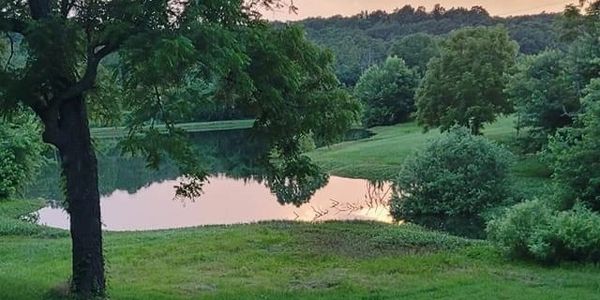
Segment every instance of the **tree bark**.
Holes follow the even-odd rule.
[[[91,142],[87,113],[83,96],[66,100],[60,107],[59,129],[61,134],[61,142],[58,146],[60,155],[63,174],[66,180],[66,187],[67,209],[70,215],[70,227],[72,242],[72,284],[73,292],[78,296],[86,299],[98,296],[104,296],[105,290],[104,263],[102,241],[100,201],[98,185],[97,160]]]

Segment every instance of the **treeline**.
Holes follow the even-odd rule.
[[[471,26],[489,26],[502,25],[506,27],[511,38],[519,44],[521,53],[528,54],[534,54],[549,48],[559,47],[560,43],[555,24],[558,14],[543,14],[503,18],[499,17],[493,17],[482,7],[446,9],[438,4],[430,12],[423,7],[415,8],[409,5],[390,13],[384,11],[364,12],[351,17],[336,16],[329,18],[312,18],[297,22],[304,27],[310,39],[323,47],[331,49],[336,57],[336,72],[340,80],[348,86],[353,86],[357,81],[361,73],[370,66],[384,61],[393,45],[403,37],[417,33],[424,33],[436,36],[444,36],[456,29]]]

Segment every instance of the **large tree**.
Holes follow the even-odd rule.
[[[515,62],[518,47],[516,43],[510,39],[506,30],[501,27],[475,27],[455,31],[447,40],[442,43],[441,55],[431,60],[424,78],[417,92],[416,102],[418,122],[426,128],[439,127],[443,130],[447,130],[454,125],[459,125],[471,128],[473,133],[479,133],[485,123],[493,122],[498,114],[511,112],[512,108],[504,92],[509,72]]]
[[[256,5],[281,5],[277,0],[226,1],[220,0],[195,1],[175,0],[0,0],[0,32],[7,34],[9,46],[19,44],[27,54],[25,64],[16,64],[8,54],[0,69],[0,111],[4,114],[15,114],[22,107],[28,107],[36,114],[43,125],[43,140],[58,149],[65,183],[67,209],[71,218],[73,292],[85,298],[104,294],[105,288],[97,162],[90,135],[88,108],[105,107],[111,102],[111,96],[118,96],[130,113],[128,120],[129,135],[122,145],[122,150],[143,155],[151,166],[157,166],[166,155],[177,161],[188,178],[178,190],[182,195],[197,196],[206,175],[185,143],[185,133],[174,124],[174,117],[186,112],[186,102],[203,101],[208,98],[235,102],[256,116],[255,130],[264,137],[264,153],[258,158],[270,172],[270,186],[285,195],[298,191],[298,183],[314,184],[316,169],[300,152],[300,141],[304,135],[314,134],[330,140],[350,126],[356,117],[357,105],[339,86],[331,67],[332,55],[308,43],[300,30],[292,28],[272,29],[257,16]],[[99,69],[107,57],[114,57],[116,81],[98,80]],[[307,195],[291,196],[295,202],[305,200]],[[109,95],[96,95],[107,90]]]

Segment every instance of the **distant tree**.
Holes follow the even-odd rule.
[[[403,60],[397,57],[390,57],[381,65],[374,66],[366,70],[359,80],[354,91],[355,96],[360,100],[364,107],[363,124],[368,127],[394,124],[407,121],[414,109],[414,96],[416,88],[418,84],[418,77],[413,70],[409,69]]]
[[[527,127],[531,138],[539,139],[537,145],[545,143],[548,135],[554,133],[557,129],[572,124],[574,115],[578,112],[580,106],[578,92],[573,78],[570,73],[569,67],[565,62],[565,55],[559,51],[551,50],[537,55],[525,57],[517,66],[517,72],[512,75],[506,88],[506,92],[510,100],[515,106],[518,116],[518,127]]]
[[[403,59],[410,68],[414,68],[422,77],[427,69],[427,65],[432,58],[438,56],[440,53],[438,37],[423,33],[417,33],[405,36],[393,43],[389,51],[389,56],[397,56]]]
[[[418,123],[427,129],[434,127],[439,127],[443,130],[447,130],[456,124],[470,128],[473,133],[478,134],[485,123],[489,123],[495,121],[498,114],[512,112],[512,106],[505,95],[504,90],[508,77],[508,72],[514,66],[518,45],[510,39],[505,29],[500,27],[492,28],[478,27],[458,30],[443,42],[440,57],[432,59],[424,78],[417,92],[416,102]]]

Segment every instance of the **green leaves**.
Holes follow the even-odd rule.
[[[431,60],[424,78],[417,92],[417,121],[427,129],[431,127],[439,127],[443,130],[447,130],[456,124],[471,128],[473,132],[478,133],[485,123],[493,122],[498,114],[512,112],[512,106],[504,94],[504,90],[507,79],[507,74],[514,64],[517,51],[517,44],[510,39],[505,29],[499,27],[495,28],[476,27],[457,30],[442,45],[441,57]]]
[[[395,57],[390,57],[380,66],[374,66],[370,68],[362,75],[357,84],[354,91],[355,96],[362,102],[364,107],[363,124],[367,127],[396,124],[407,121],[414,110],[414,97],[416,88],[418,84],[418,75],[412,70],[410,70],[402,59]]]
[[[558,195],[562,207],[569,208],[577,202],[583,202],[595,211],[600,211],[600,151],[600,106],[600,79],[595,79],[586,89],[587,96],[582,100],[583,108],[583,113],[577,117],[575,125],[571,128],[560,130],[551,138],[546,151],[546,157],[554,174],[554,179],[558,189],[563,192]]]
[[[30,115],[12,120],[14,122],[8,122],[4,119],[0,125],[0,200],[21,193],[30,178],[34,176],[43,162],[42,154],[44,147],[40,137],[40,130],[37,124]]]
[[[481,136],[473,136],[464,128],[454,128],[436,140],[430,141],[423,151],[417,153],[405,161],[395,183],[396,195],[392,202],[392,215],[398,219],[413,216],[428,215],[439,216],[476,215],[491,207],[497,205],[510,196],[510,185],[508,181],[508,172],[511,160],[510,152]]]
[[[575,81],[569,70],[569,66],[565,62],[565,55],[558,51],[547,51],[537,55],[524,58],[517,66],[517,71],[510,79],[505,90],[510,100],[515,106],[519,119],[519,127],[529,129],[529,135],[531,139],[536,137],[540,139],[535,144],[539,147],[546,143],[546,136],[553,133],[559,128],[570,125],[573,120],[573,116],[580,108],[579,99]]]

